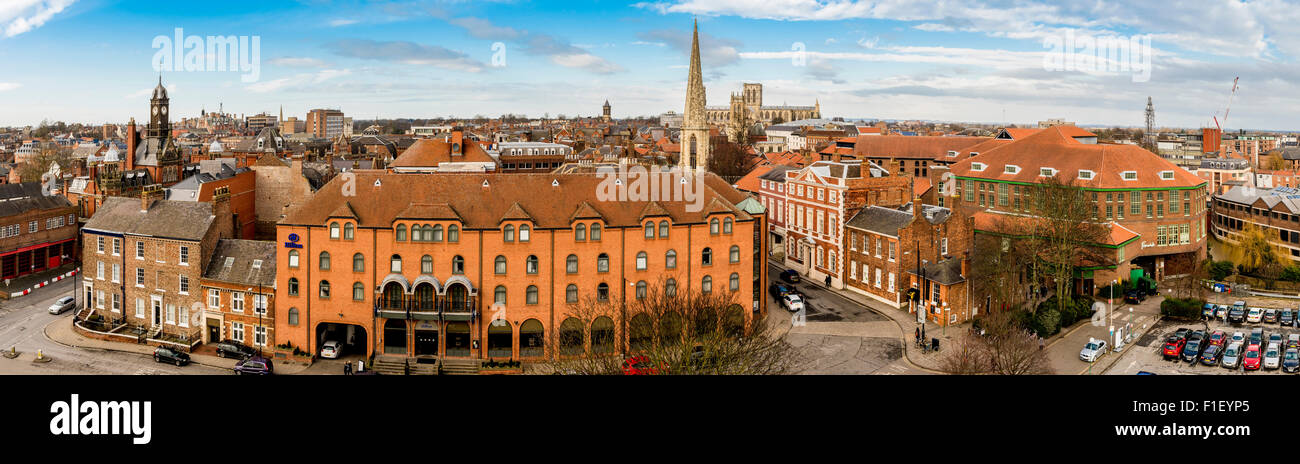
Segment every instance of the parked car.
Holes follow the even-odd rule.
[[[1188,342],[1195,341],[1204,341],[1206,335],[1205,331],[1201,330],[1196,330],[1191,332],[1188,336]]]
[[[799,294],[787,294],[782,299],[782,304],[788,311],[795,312],[801,311],[805,309],[805,303]]]
[[[1244,344],[1246,339],[1244,334],[1238,331],[1233,333],[1229,341],[1228,345],[1235,344]]]
[[[1262,323],[1278,323],[1278,310],[1270,308],[1265,310],[1262,319]]]
[[[1164,359],[1168,360],[1173,359],[1177,359],[1180,355],[1186,342],[1185,338],[1174,335],[1170,335],[1165,341],[1164,347],[1162,352]]]
[[[1189,340],[1186,344],[1182,353],[1182,360],[1191,363],[1195,363],[1200,355],[1202,346],[1200,340]]]
[[[659,372],[649,357],[642,355],[628,357],[623,363],[622,369],[623,375],[657,375]]]
[[[1145,293],[1135,289],[1126,291],[1124,301],[1126,303],[1138,304],[1144,301],[1146,297]]]
[[[48,309],[49,313],[54,314],[59,314],[63,312],[75,308],[75,296],[65,296],[55,301]]]
[[[273,362],[265,357],[255,356],[250,358],[239,361],[233,369],[235,373],[242,375],[248,374],[253,375],[268,375],[273,374]]]
[[[1221,347],[1226,344],[1227,337],[1226,333],[1221,330],[1216,330],[1209,335],[1208,339],[1209,345],[1216,345]]]
[[[1215,311],[1215,305],[1210,303],[1204,303],[1202,315],[1206,318],[1210,318],[1214,317]]]
[[[1283,371],[1289,373],[1294,373],[1300,370],[1300,348],[1287,348],[1283,355],[1282,366]]]
[[[179,367],[190,363],[190,356],[186,353],[169,348],[160,346],[155,349],[153,355],[155,362],[161,362],[172,363]]]
[[[794,270],[786,270],[782,272],[781,271],[780,276],[781,280],[790,283],[796,283],[800,282],[801,278],[798,272]]]
[[[1295,312],[1289,309],[1281,310],[1278,321],[1280,325],[1285,326],[1293,326],[1295,321]]]
[[[1288,337],[1286,347],[1289,348],[1300,348],[1300,334],[1289,334]]]
[[[1246,321],[1249,323],[1260,323],[1262,319],[1264,312],[1262,308],[1253,307],[1248,310],[1246,317]]]
[[[1250,333],[1248,345],[1262,345],[1264,338],[1264,333],[1262,328],[1253,328]]]
[[[1240,308],[1244,310],[1246,306],[1246,302],[1242,300],[1238,300],[1233,303],[1233,307],[1236,308]]]
[[[773,298],[779,300],[787,294],[793,293],[797,293],[796,289],[791,285],[776,283],[769,286],[769,292]]]
[[[1091,339],[1080,352],[1080,360],[1087,362],[1095,362],[1100,356],[1104,355],[1107,348],[1107,344],[1105,340]]]
[[[1270,343],[1264,352],[1263,361],[1263,367],[1266,369],[1276,369],[1280,367],[1281,355],[1281,348],[1279,343]]]
[[[1246,312],[1244,307],[1234,305],[1229,311],[1228,317],[1228,321],[1235,324],[1239,324],[1245,321],[1245,314]]]
[[[1230,309],[1230,307],[1226,305],[1216,305],[1216,309],[1215,318],[1222,320],[1226,320]]]
[[[342,354],[342,344],[335,340],[328,340],[322,344],[320,355],[322,358],[329,359],[336,359]]]
[[[1191,329],[1185,328],[1180,328],[1175,331],[1174,336],[1186,339],[1191,333]]]
[[[1260,370],[1262,354],[1259,345],[1251,345],[1246,348],[1243,357],[1243,369],[1248,370]]]
[[[1242,345],[1239,343],[1229,345],[1227,349],[1225,349],[1221,358],[1220,366],[1229,369],[1234,369],[1238,367],[1241,361],[1241,357]]]
[[[216,353],[218,357],[228,357],[238,359],[246,359],[256,354],[256,350],[237,341],[231,340],[224,340],[216,344]]]
[[[1201,364],[1209,366],[1213,366],[1217,364],[1222,350],[1221,346],[1212,344],[1207,346],[1206,346],[1200,357]]]

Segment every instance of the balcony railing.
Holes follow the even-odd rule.
[[[453,302],[449,300],[437,300],[433,301],[409,299],[394,301],[383,299],[379,300],[375,308],[377,316],[390,318],[399,317],[407,319],[421,319],[459,321],[472,322],[478,318],[477,297],[467,297],[464,302]],[[401,317],[393,313],[402,313]]]

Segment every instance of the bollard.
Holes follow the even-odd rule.
[[[43,355],[43,351],[38,349],[37,358],[38,360],[44,358]]]

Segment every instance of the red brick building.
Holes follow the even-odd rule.
[[[204,314],[205,318],[203,339],[210,343],[225,340],[235,340],[245,345],[267,350],[275,345],[274,328],[275,309],[274,302],[275,289],[276,255],[275,242],[231,239],[219,241],[205,267],[200,283],[205,299]]]
[[[77,258],[76,242],[78,231],[76,209],[65,197],[45,195],[39,182],[0,185],[0,278],[11,279],[60,266]]]

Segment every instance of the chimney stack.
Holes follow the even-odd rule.
[[[970,279],[970,263],[969,252],[965,252],[963,255],[961,265],[961,273],[963,278]]]
[[[920,196],[914,196],[912,202],[913,215],[914,221],[922,219],[922,204]]]
[[[134,170],[134,167],[136,148],[138,141],[136,124],[133,117],[131,118],[127,127],[126,139],[127,149],[124,155],[125,161],[125,170],[128,171]]]
[[[143,213],[148,211],[148,210],[156,200],[158,196],[162,193],[161,186],[158,184],[145,186],[141,192],[141,212]]]

